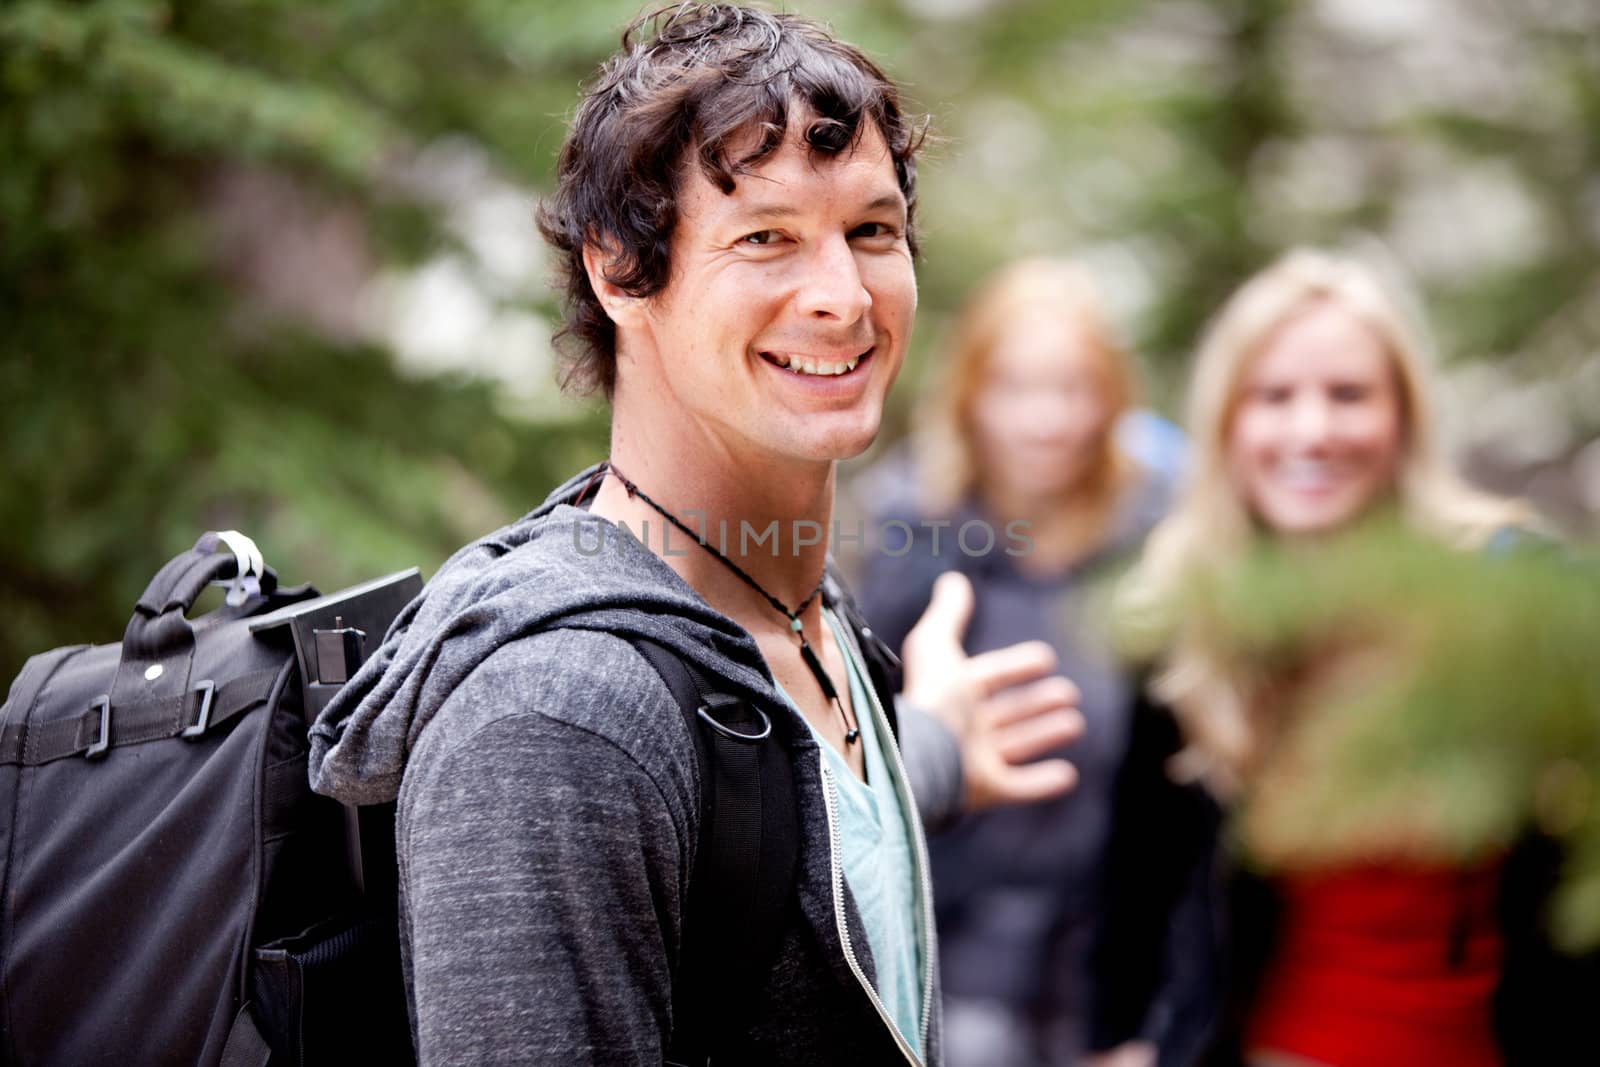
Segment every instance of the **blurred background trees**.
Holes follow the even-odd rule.
[[[74,639],[114,640],[148,574],[205,528],[240,527],[256,537],[285,578],[335,586],[412,562],[430,571],[459,543],[534,506],[559,477],[604,453],[604,411],[559,395],[549,336],[556,312],[530,208],[548,179],[578,87],[639,7],[633,0],[329,0],[17,1],[0,4],[0,457],[0,674],[13,674],[27,653]],[[1380,241],[1420,284],[1446,357],[1462,459],[1481,482],[1528,495],[1576,534],[1593,534],[1600,503],[1600,10],[1589,0],[1214,0],[823,0],[801,5],[880,58],[945,139],[923,166],[924,290],[914,359],[890,417],[901,432],[950,314],[974,281],[1005,260],[1033,252],[1080,256],[1101,276],[1147,365],[1150,402],[1168,411],[1203,319],[1244,275],[1291,242]]]

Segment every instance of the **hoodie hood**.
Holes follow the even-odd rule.
[[[617,525],[575,507],[599,468],[592,467],[571,479],[528,516],[463,548],[447,561],[421,594],[399,614],[380,647],[320,714],[311,729],[311,781],[315,791],[355,805],[381,803],[396,799],[407,758],[426,726],[451,692],[501,645],[543,630],[577,627],[655,641],[716,678],[725,691],[770,707],[784,707],[755,643],[741,627],[714,610],[662,560]]]

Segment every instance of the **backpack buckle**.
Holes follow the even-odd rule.
[[[102,694],[94,699],[90,706],[90,712],[98,711],[98,738],[83,751],[84,759],[93,760],[103,757],[110,748],[110,714],[111,708],[109,694]]]
[[[740,699],[722,694],[714,694],[696,709],[698,717],[718,732],[735,741],[746,743],[755,743],[765,740],[772,732],[772,720],[758,707],[748,705]],[[756,715],[759,725],[756,732],[746,733],[727,724],[717,717],[717,712],[734,711],[743,708]]]
[[[190,693],[200,693],[201,701],[197,721],[181,730],[179,736],[186,739],[191,739],[203,736],[209,727],[215,692],[215,685],[213,679],[202,680]]]

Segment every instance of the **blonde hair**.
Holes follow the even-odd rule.
[[[974,408],[987,383],[993,354],[1009,329],[1026,316],[1048,315],[1059,320],[1064,328],[1079,329],[1088,341],[1106,408],[1106,425],[1096,445],[1099,453],[1082,483],[1082,511],[1108,521],[1118,493],[1130,471],[1129,462],[1114,445],[1113,432],[1118,417],[1132,402],[1136,390],[1131,360],[1113,328],[1099,289],[1084,269],[1060,259],[1030,258],[1017,261],[992,274],[965,304],[953,328],[944,361],[944,377],[917,435],[920,480],[925,506],[933,513],[947,513],[983,486]]]
[[[1433,355],[1416,299],[1397,279],[1358,258],[1298,248],[1246,282],[1221,309],[1206,330],[1194,364],[1187,414],[1191,445],[1187,483],[1176,508],[1154,531],[1138,566],[1118,593],[1122,616],[1135,640],[1164,642],[1167,651],[1154,684],[1155,692],[1175,708],[1191,746],[1184,762],[1225,792],[1235,789],[1251,771],[1274,724],[1253,694],[1251,680],[1231,671],[1207,649],[1203,636],[1179,617],[1184,589],[1194,580],[1216,572],[1242,556],[1257,528],[1229,472],[1227,436],[1246,374],[1269,338],[1287,321],[1319,301],[1337,305],[1374,333],[1390,356],[1400,396],[1403,436],[1394,492],[1400,514],[1409,526],[1458,547],[1477,547],[1503,527],[1528,524],[1531,516],[1523,506],[1470,489],[1448,466],[1439,443],[1433,404]]]

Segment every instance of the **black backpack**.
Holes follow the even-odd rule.
[[[190,622],[186,615],[209,582],[239,576],[240,562],[211,533],[161,569],[140,598],[120,645],[72,646],[36,655],[25,664],[0,712],[0,1059],[9,1064],[289,1064],[412,1060],[395,931],[392,813],[351,810],[309,791],[307,724],[360,660],[363,634],[379,635],[423,584],[415,569],[322,598],[310,587],[280,589],[270,569],[256,576],[254,594]]]
[[[306,728],[422,586],[415,569],[321,598],[309,585],[285,590],[266,569],[248,599],[190,621],[187,615],[208,583],[241,577],[242,564],[210,533],[160,570],[139,600],[121,645],[61,647],[28,660],[0,711],[0,1059],[9,1064],[181,1063],[251,1065],[413,1062],[398,950],[392,804],[352,810],[309,791]],[[700,673],[660,646],[641,641],[637,646],[673,693],[700,751],[704,812],[676,1005],[671,1062],[704,1064],[771,958],[793,888],[799,833],[790,767],[764,712],[716,692]],[[892,700],[891,664],[846,600],[841,611],[865,647],[874,685]]]

